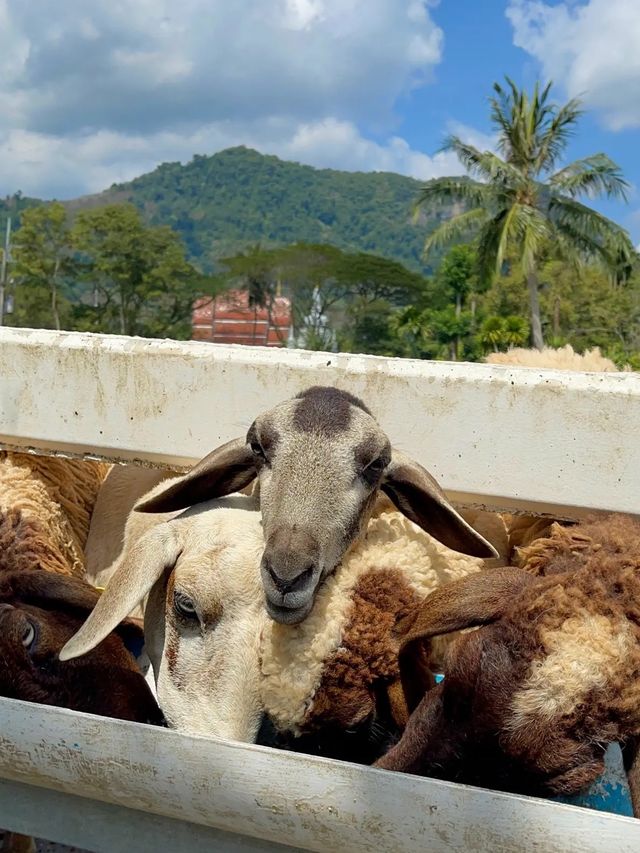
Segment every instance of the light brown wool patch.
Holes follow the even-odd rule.
[[[2,484],[0,492],[0,510],[7,511],[17,507],[25,519],[36,521],[49,543],[50,558],[42,567],[49,571],[83,577],[85,567],[83,550],[86,542],[92,509],[101,483],[108,469],[108,465],[89,461],[61,459],[2,452],[0,456],[0,473]]]
[[[636,643],[636,637],[628,621],[622,619],[614,621],[600,614],[582,614],[566,620],[560,628],[553,630],[542,630],[540,634],[546,656],[533,662],[524,686],[514,694],[511,707],[512,714],[507,729],[515,731],[536,721],[548,722],[556,718],[570,715],[585,699],[591,691],[605,689],[612,680],[621,677]]]

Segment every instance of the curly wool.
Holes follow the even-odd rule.
[[[4,512],[19,510],[22,516],[37,523],[48,543],[48,554],[42,565],[45,570],[82,577],[85,569],[84,552],[92,511],[100,485],[110,467],[106,464],[92,461],[63,459],[10,452],[3,452],[0,457],[0,510]]]
[[[518,629],[520,658],[532,662],[526,680],[514,697],[509,728],[513,736],[522,736],[530,725],[544,726],[548,720],[562,717],[565,726],[579,727],[584,738],[615,739],[631,729],[637,731],[640,726],[640,574],[640,521],[617,515],[568,528],[555,525],[549,537],[531,546],[525,556],[532,571],[539,575],[558,576],[559,583],[541,591],[535,586],[525,592],[505,620]],[[588,705],[589,715],[583,714]]]
[[[265,709],[282,730],[300,733],[312,713],[337,714],[336,705],[345,699],[333,690],[331,700],[325,693],[317,709],[312,707],[322,681],[333,677],[327,674],[335,667],[333,683],[368,684],[371,673],[389,672],[389,649],[385,638],[371,643],[371,628],[375,627],[378,635],[395,622],[397,606],[420,601],[439,586],[480,570],[484,565],[482,560],[451,551],[398,512],[382,509],[379,515],[370,520],[365,537],[351,548],[334,574],[325,580],[318,593],[313,611],[303,623],[293,626],[269,622],[263,632],[261,643],[262,692]],[[390,586],[396,588],[393,597],[388,595]],[[388,613],[392,600],[394,609]],[[383,581],[386,574],[390,583]]]

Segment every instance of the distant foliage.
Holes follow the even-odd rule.
[[[221,283],[200,273],[186,260],[184,248],[177,234],[166,226],[152,227],[145,224],[138,210],[132,205],[115,205],[83,211],[71,226],[63,205],[54,203],[26,210],[22,214],[22,225],[15,234],[11,270],[14,312],[5,319],[13,325],[178,338],[190,338],[192,305],[196,297],[217,292],[222,287]]]
[[[501,271],[508,258],[519,265],[528,289],[532,344],[541,349],[545,340],[541,322],[539,269],[541,260],[551,247],[576,264],[598,264],[621,284],[631,275],[635,260],[635,253],[628,232],[581,201],[601,196],[624,199],[628,186],[618,166],[602,152],[567,164],[564,157],[569,140],[582,113],[579,100],[574,99],[560,106],[550,100],[551,83],[542,88],[537,83],[530,94],[507,78],[506,87],[494,83],[494,95],[491,99],[491,121],[496,134],[498,153],[482,151],[453,135],[445,142],[445,149],[454,152],[473,180],[446,177],[429,181],[422,189],[417,204],[431,210],[435,203],[459,201],[466,207],[430,234],[425,243],[426,253],[476,237],[479,279],[488,285]]]
[[[206,270],[215,271],[219,258],[232,256],[256,242],[267,248],[299,242],[330,244],[345,250],[372,253],[395,259],[416,271],[426,271],[422,255],[424,236],[451,214],[452,207],[447,203],[424,207],[417,222],[412,220],[411,208],[421,184],[410,178],[391,173],[356,173],[314,168],[264,155],[244,147],[235,147],[208,157],[197,155],[186,165],[167,163],[127,184],[115,185],[100,196],[77,200],[74,207],[129,201],[141,209],[149,223],[169,225],[181,235],[191,259]]]

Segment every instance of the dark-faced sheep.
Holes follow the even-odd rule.
[[[400,652],[437,635],[474,626],[486,626],[460,637],[448,648],[444,682],[427,692],[410,719],[400,740],[375,766],[527,794],[572,794],[583,790],[603,772],[605,747],[607,743],[632,741],[640,732],[640,521],[614,516],[568,528],[554,527],[551,536],[532,545],[528,560],[539,576],[521,569],[500,569],[463,579],[433,593],[426,602],[398,622],[395,629]]]
[[[88,655],[80,660],[64,663],[57,658],[60,650],[85,620],[99,599],[99,593],[84,581],[70,576],[43,571],[41,566],[47,565],[52,556],[49,543],[33,521],[24,518],[19,511],[0,512],[0,676],[0,696],[51,705],[128,720],[160,724],[163,718],[132,653],[143,645],[142,629],[134,623],[125,621]]]
[[[92,461],[72,460],[15,453],[2,453],[0,459],[0,611],[3,666],[0,670],[0,695],[135,720],[161,720],[161,715],[144,679],[125,643],[135,651],[141,650],[143,642],[142,630],[130,621],[118,628],[93,655],[75,664],[64,664],[58,660],[58,652],[80,626],[99,599],[99,593],[84,580],[84,550],[97,493],[109,466]]]
[[[124,623],[84,660],[63,664],[58,658],[59,651],[87,617],[99,598],[97,591],[82,579],[84,568],[83,548],[86,540],[93,502],[108,466],[100,463],[47,458],[11,453],[0,457],[0,661],[0,695],[130,720],[161,724],[164,719],[133,657],[144,643],[141,629],[133,623]],[[12,833],[4,833],[3,851],[35,850],[32,839]]]
[[[347,392],[327,387],[313,387],[257,417],[245,437],[226,443],[195,466],[190,473],[137,506],[138,511],[158,513],[174,511],[242,489],[258,477],[265,546],[260,567],[269,615],[280,623],[299,623],[309,615],[320,581],[332,573],[352,543],[362,535],[380,492],[384,492],[407,517],[452,549],[476,557],[496,557],[496,550],[453,508],[432,476],[421,466],[394,448],[363,402]]]

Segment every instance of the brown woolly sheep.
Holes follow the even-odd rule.
[[[374,766],[526,794],[574,794],[584,789],[603,772],[605,744],[632,741],[640,734],[640,521],[622,516],[612,516],[566,528],[554,525],[548,538],[534,543],[522,558],[532,571],[510,568],[474,575],[440,589],[394,626],[400,654],[413,644],[447,632],[483,625],[479,630],[462,635],[448,648],[444,682],[427,692],[409,720],[401,739]],[[636,765],[629,776],[636,814],[639,807]]]
[[[317,595],[314,608],[303,624],[288,626],[266,621],[261,642],[262,699],[265,716],[258,738],[259,743],[369,764],[382,754],[403,728],[411,711],[434,682],[429,666],[442,650],[413,646],[409,653],[400,656],[393,630],[396,621],[414,610],[434,588],[483,569],[483,561],[448,550],[397,511],[384,509],[369,522],[365,536],[350,549],[333,575],[325,580]]]
[[[62,664],[57,657],[61,648],[81,625],[100,597],[96,590],[84,581],[84,549],[96,495],[109,466],[91,461],[71,460],[0,451],[0,661],[0,695],[142,722],[162,723],[163,717],[143,676],[126,647],[142,648],[143,632],[133,622],[123,623],[92,654],[81,661]],[[36,849],[29,838],[12,833],[4,833],[3,851]]]
[[[133,622],[125,621],[88,655],[79,660],[63,663],[58,658],[59,651],[85,620],[99,599],[99,593],[87,583],[77,578],[41,570],[51,557],[51,546],[33,521],[24,518],[18,509],[6,513],[0,512],[0,686],[2,696],[129,720],[160,724],[162,716],[147,684],[128,647],[142,647],[143,635],[141,628]]]

